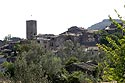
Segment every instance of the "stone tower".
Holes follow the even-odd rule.
[[[26,37],[29,41],[30,40],[34,39],[37,34],[37,21],[35,20],[27,20],[26,23]]]

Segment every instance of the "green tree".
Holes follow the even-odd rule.
[[[65,67],[74,63],[77,63],[89,61],[89,60],[94,61],[92,60],[97,61],[102,61],[99,59],[103,57],[101,56],[99,56],[101,55],[97,53],[98,55],[95,55],[91,53],[91,51],[89,52],[85,51],[85,47],[79,44],[80,43],[75,43],[70,40],[66,40],[68,41],[64,42],[63,46],[59,50],[57,53],[58,56],[61,57],[62,63],[64,66],[64,67],[60,73],[60,75],[56,78],[58,78],[58,82],[56,83],[85,83],[83,82],[88,83],[86,82],[90,83],[97,82],[96,79],[97,81],[96,77],[88,75],[89,74],[84,74],[83,72],[76,70],[76,71],[68,73],[70,72],[66,71]]]
[[[5,36],[4,41],[4,43],[7,43],[11,38],[11,34],[7,34],[9,35]]]
[[[124,36],[120,37],[117,37],[117,41],[115,37],[107,36],[106,35],[106,39],[110,45],[100,44],[102,45],[98,44],[98,46],[99,48],[105,51],[106,55],[106,57],[104,61],[105,62],[99,63],[99,65],[102,69],[103,66],[104,75],[103,73],[102,78],[104,81],[110,81],[115,80],[119,82],[120,83],[121,83],[125,82],[125,63],[124,65],[125,59],[125,37],[123,33],[122,35]],[[125,31],[124,27],[120,25],[120,24],[115,21],[110,17],[111,21],[120,29],[124,32]],[[121,18],[119,14],[118,15],[118,16],[121,20],[124,25],[125,23]]]
[[[49,51],[45,50],[41,45],[36,43],[37,42],[31,42],[31,44],[25,44],[25,48],[19,47],[24,51],[20,51],[20,54],[18,54],[17,59],[14,64],[15,71],[14,69],[14,75],[13,80],[16,81],[21,81],[23,83],[49,83],[47,82],[53,81],[53,77],[52,76],[57,74],[60,70],[62,68],[61,63],[61,62],[60,58],[59,58],[55,56],[54,55],[54,54]],[[23,49],[28,48],[25,50]]]
[[[67,61],[72,57],[76,58],[80,61],[84,61],[85,59],[84,60],[85,56],[86,53],[85,52],[85,47],[80,45],[79,43],[75,43],[70,40],[67,40],[67,42],[66,40],[58,51],[57,55],[60,57],[61,57],[62,61],[65,62]],[[65,64],[65,63],[64,62],[64,64]]]

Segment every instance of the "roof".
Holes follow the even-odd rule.
[[[26,22],[31,22],[35,21],[36,23],[36,20],[26,20]]]
[[[94,69],[98,66],[94,64],[85,63],[83,62],[81,63],[77,64],[79,63],[73,63],[73,65],[74,65],[85,70],[94,71],[96,70]]]

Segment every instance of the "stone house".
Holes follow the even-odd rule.
[[[37,41],[42,44],[45,48],[53,50],[57,50],[60,49],[60,48],[64,43],[66,40],[70,40],[75,43],[80,43],[80,44],[85,46],[86,47],[92,46],[96,46],[96,42],[97,43],[95,38],[94,37],[94,32],[97,32],[93,30],[87,30],[83,28],[79,28],[79,27],[74,26],[70,28],[69,27],[68,31],[62,33],[58,35],[48,34],[40,34],[36,36]]]

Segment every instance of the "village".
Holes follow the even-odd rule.
[[[96,34],[99,30],[93,30],[85,29],[82,27],[73,26],[71,27],[66,31],[58,35],[50,34],[37,34],[37,21],[35,20],[27,20],[26,23],[26,39],[22,39],[18,37],[7,38],[5,42],[5,39],[3,42],[1,39],[0,44],[0,50],[3,55],[0,56],[0,64],[1,64],[6,61],[10,62],[14,62],[16,59],[17,52],[14,48],[15,44],[26,43],[28,43],[29,40],[32,40],[37,42],[41,44],[46,49],[51,50],[55,53],[58,52],[58,51],[62,46],[65,41],[70,40],[75,43],[78,43],[85,48],[84,51],[89,52],[87,51],[91,52],[91,50],[93,55],[98,53],[98,48],[96,44],[100,43],[99,40],[100,36]],[[105,27],[105,29],[103,29],[109,33],[113,33],[115,32],[117,28],[112,24],[109,26]],[[0,65],[0,71],[3,72],[4,72],[4,67],[3,69]],[[14,57],[9,57],[12,56]],[[86,65],[85,63],[84,65]]]

